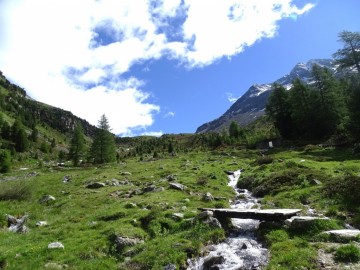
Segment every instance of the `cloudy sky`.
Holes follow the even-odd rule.
[[[193,133],[198,126],[220,116],[254,83],[270,83],[289,72],[296,63],[315,58],[330,58],[333,53],[342,46],[338,41],[338,33],[343,30],[360,31],[360,0],[75,0],[0,0],[0,70],[13,82],[23,87],[32,98],[69,111],[95,125],[104,113],[108,118],[113,132],[122,136],[132,136],[144,134],[160,135],[166,133]]]

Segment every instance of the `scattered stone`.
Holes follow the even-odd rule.
[[[187,187],[179,183],[175,182],[170,182],[169,184],[171,188],[179,190],[184,191]]]
[[[160,188],[156,188],[155,191],[157,192],[161,192],[165,191],[165,188],[163,187],[158,187]]]
[[[175,265],[173,264],[169,264],[167,265],[162,269],[167,270],[176,270],[177,269]]]
[[[36,221],[36,226],[41,227],[47,226],[48,225],[47,221],[38,221],[37,223]]]
[[[173,217],[171,218],[177,221],[181,221],[184,217],[184,214],[180,213],[173,213],[171,217]]]
[[[68,265],[64,264],[60,264],[52,262],[48,262],[50,263],[46,263],[44,267],[47,269],[64,269],[68,268]]]
[[[177,180],[176,176],[172,174],[171,174],[167,176],[166,179],[168,181],[173,181]]]
[[[243,243],[240,249],[242,249],[243,250],[248,248],[246,244],[247,243]]]
[[[121,172],[121,175],[125,176],[125,175],[129,176],[133,175],[129,172],[124,171],[126,172]]]
[[[92,189],[96,189],[101,188],[106,186],[106,184],[101,182],[93,182],[95,183],[91,183],[86,186],[88,188]]]
[[[52,242],[54,243],[50,243],[48,246],[48,249],[64,249],[64,245],[60,242]]]
[[[27,173],[27,177],[33,177],[38,175],[38,173],[36,172],[32,172],[28,174]]]
[[[183,206],[180,208],[182,212],[183,211],[184,211],[188,208],[185,206]]]
[[[322,182],[319,180],[315,179],[311,179],[309,182],[310,185],[322,185]]]
[[[16,218],[16,217],[10,215],[6,215],[8,226],[9,231],[17,233],[24,233],[28,232],[28,228],[25,225],[25,223],[28,217],[28,215],[25,215],[20,218]]]
[[[204,260],[203,267],[203,269],[220,269],[216,266],[218,265],[220,265],[225,262],[225,258],[221,256],[212,256]]]
[[[142,190],[145,192],[150,192],[155,191],[156,187],[155,185],[150,185],[146,187]]]
[[[286,225],[292,228],[302,228],[310,226],[315,222],[313,221],[322,220],[329,220],[329,218],[327,217],[323,217],[305,216],[294,216],[290,218],[285,220],[285,225]]]
[[[67,175],[63,177],[63,181],[61,182],[67,183],[71,181],[71,177]]]
[[[185,198],[184,200],[183,198],[183,202],[188,203],[190,202],[190,199],[189,198]]]
[[[125,248],[131,246],[133,246],[137,244],[143,243],[144,241],[140,239],[136,238],[132,238],[119,236],[115,236],[115,239],[114,243],[118,252],[120,252]]]
[[[114,179],[106,180],[105,183],[106,185],[111,186],[119,186],[121,185],[119,181],[118,180],[113,178]]]
[[[213,195],[209,192],[208,192],[205,194],[204,195],[202,199],[205,201],[213,201],[214,199]]]
[[[360,230],[354,229],[343,229],[341,230],[335,230],[325,231],[324,233],[329,235],[339,240],[353,240],[357,239],[360,235]]]
[[[43,197],[39,199],[39,203],[44,204],[46,204],[52,202],[56,200],[54,196],[50,195],[44,195]]]
[[[197,218],[200,220],[206,219],[210,217],[213,217],[214,213],[211,211],[205,210],[207,211],[202,211],[202,212],[198,214]]]
[[[216,228],[220,228],[220,229],[222,228],[221,224],[218,219],[213,217],[210,217],[208,218],[202,222],[209,225],[212,227]]]
[[[132,202],[127,203],[124,207],[127,208],[136,208],[137,206],[137,204]]]

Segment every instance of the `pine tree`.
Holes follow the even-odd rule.
[[[101,164],[114,161],[116,157],[116,151],[115,140],[113,135],[110,131],[110,126],[107,119],[105,115],[102,115],[98,123],[98,129],[96,132],[91,148],[91,156],[94,163]]]
[[[29,144],[25,129],[22,124],[21,121],[17,119],[11,128],[12,141],[14,142],[16,151],[19,152],[23,152],[27,150],[29,145]]]
[[[291,115],[289,99],[289,94],[283,86],[278,84],[273,84],[273,91],[270,95],[266,107],[266,112],[274,122],[275,127],[279,130],[280,133],[283,137],[288,138],[292,136],[293,130]]]
[[[70,143],[69,157],[72,161],[73,162],[73,166],[78,166],[80,161],[83,157],[85,152],[85,140],[83,131],[81,127],[82,126],[76,125],[75,129],[74,130],[73,136]]]
[[[339,35],[339,41],[343,42],[344,43],[344,47],[333,54],[333,56],[341,69],[347,68],[351,68],[356,67],[358,73],[360,74],[360,33],[358,32],[343,31]]]
[[[10,151],[6,150],[0,149],[0,172],[3,173],[9,172],[11,167],[11,158]]]

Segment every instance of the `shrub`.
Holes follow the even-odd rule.
[[[268,156],[263,156],[265,157],[261,157],[256,160],[256,163],[259,165],[267,164],[271,164],[273,162],[273,158]]]
[[[25,200],[31,197],[31,188],[29,184],[24,181],[15,181],[13,182],[6,182],[0,183],[0,201],[13,200]]]
[[[351,209],[359,206],[360,196],[360,176],[349,175],[342,178],[338,177],[333,179],[326,183],[324,187],[324,192],[327,197],[333,198],[338,200]]]
[[[0,173],[6,173],[10,171],[11,165],[11,156],[9,151],[7,150],[0,150]]]
[[[360,261],[360,249],[356,246],[354,244],[350,244],[348,245],[344,245],[338,248],[335,253],[335,259],[336,261],[349,263],[350,262],[356,262]]]

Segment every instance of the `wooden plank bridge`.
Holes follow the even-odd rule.
[[[221,218],[231,218],[250,219],[254,219],[264,221],[282,221],[287,219],[298,214],[302,209],[232,209],[222,208],[216,209],[218,208],[199,208],[200,210],[205,211],[212,211],[216,217]]]

